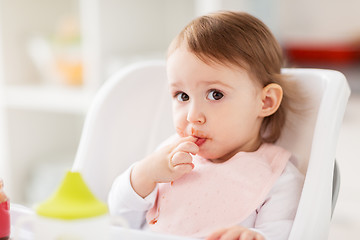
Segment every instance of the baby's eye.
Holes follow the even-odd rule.
[[[177,93],[176,97],[178,101],[184,102],[189,100],[189,96],[185,93],[184,92],[180,92],[178,93]]]
[[[211,90],[208,94],[207,98],[211,100],[219,100],[224,96],[223,93],[217,90]]]

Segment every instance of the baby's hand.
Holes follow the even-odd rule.
[[[171,173],[170,179],[159,179],[158,182],[166,182],[173,181],[177,179],[186,173],[190,172],[194,168],[194,164],[192,162],[192,158],[191,154],[195,155],[199,151],[199,147],[195,144],[196,138],[192,137],[182,138],[177,140],[172,146],[169,146],[172,150],[169,156],[168,166]]]
[[[234,227],[226,228],[222,229],[215,232],[206,238],[206,240],[265,240],[265,238],[260,234],[247,228],[239,226],[232,226]]]
[[[195,155],[199,151],[199,147],[195,144],[196,138],[189,136],[191,137],[179,138],[175,139],[172,143],[162,148],[155,152],[148,163],[148,167],[153,167],[152,169],[155,182],[170,182],[175,180],[179,178],[185,174],[190,172],[194,167],[191,154]]]
[[[131,176],[131,183],[133,188],[140,196],[145,197],[154,189],[156,183],[163,182],[171,182],[190,172],[194,167],[191,154],[196,155],[200,148],[195,144],[196,138],[191,136],[187,137],[174,139],[172,143],[159,149],[155,152],[148,156],[137,164],[132,171]]]

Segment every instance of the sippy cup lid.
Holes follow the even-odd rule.
[[[80,173],[81,172],[74,172],[68,171],[59,187],[55,193],[42,203],[36,207],[36,211],[38,215],[52,218],[65,219],[69,220],[73,219],[86,218],[98,216],[106,214],[108,212],[106,204],[97,199],[92,193],[84,181]]]

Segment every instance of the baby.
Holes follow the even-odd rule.
[[[167,68],[168,83],[173,103],[173,118],[177,134],[151,154],[132,166],[115,180],[109,195],[109,206],[111,214],[124,216],[133,228],[148,229],[153,231],[199,238],[216,239],[239,239],[243,240],[288,239],[296,212],[302,188],[303,177],[289,159],[291,155],[287,150],[273,144],[279,137],[286,118],[285,114],[290,108],[290,101],[296,97],[280,72],[283,62],[280,46],[267,27],[258,19],[248,14],[239,12],[217,12],[193,20],[173,41],[168,49]]]

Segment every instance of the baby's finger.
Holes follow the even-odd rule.
[[[178,164],[180,165],[176,165],[173,169],[174,173],[174,180],[175,180],[184,175],[185,174],[190,173],[192,170],[194,165],[192,164]]]
[[[265,240],[265,239],[261,234],[257,233],[255,234],[255,238],[253,239],[258,240]]]
[[[241,233],[241,229],[235,228],[229,228],[228,230],[223,233],[220,239],[223,240],[236,240],[234,239],[239,240],[237,239],[242,240],[247,240],[247,238],[243,238],[243,235]]]
[[[170,160],[170,166],[173,167],[180,165],[187,164],[193,166],[192,161],[192,157],[189,153],[183,152],[176,152]]]
[[[261,237],[261,235],[255,232],[248,229],[247,230],[242,232],[240,236],[240,240],[259,240],[262,239],[257,237]]]
[[[195,143],[190,141],[186,141],[179,144],[173,151],[174,152],[185,152],[190,153],[194,155],[198,153],[199,149],[199,148]]]
[[[170,146],[171,146],[172,149],[174,149],[180,144],[184,142],[192,142],[196,143],[194,142],[198,139],[192,136],[188,136],[186,137],[180,137],[182,138],[178,137],[174,138],[174,139]]]
[[[214,232],[205,239],[207,240],[216,240],[220,239],[220,237],[228,230],[224,228],[225,229],[216,230],[218,231]]]
[[[194,166],[192,162],[192,158],[190,154],[188,153],[182,152],[179,152],[175,153],[171,160],[171,162],[170,164],[175,174],[175,179],[187,173],[191,172],[194,167]]]

